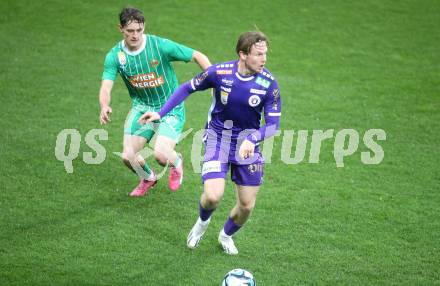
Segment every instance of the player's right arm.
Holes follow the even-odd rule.
[[[100,124],[107,124],[110,120],[110,115],[112,112],[110,105],[111,97],[111,93],[114,81],[116,78],[118,71],[118,65],[115,54],[115,50],[114,49],[107,53],[104,64],[104,68],[100,90],[99,95],[99,101],[101,109],[100,114]]]
[[[110,106],[111,96],[111,91],[113,86],[114,80],[105,79],[101,81],[101,86],[99,94],[99,101],[101,109],[100,116],[100,122],[101,124],[105,124],[109,122],[110,120],[110,115],[112,112],[112,110]]]

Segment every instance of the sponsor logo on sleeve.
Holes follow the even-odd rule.
[[[202,73],[198,75],[197,75],[194,81],[196,86],[198,86],[203,82],[201,81],[205,80],[208,75],[208,72],[206,71]]]
[[[275,100],[278,100],[279,96],[279,89],[277,88],[278,89],[274,89],[273,92],[273,96]]]
[[[278,104],[279,94],[279,90],[278,88],[273,90],[272,94],[274,98],[274,100],[272,106],[273,109],[276,110],[278,109]]]

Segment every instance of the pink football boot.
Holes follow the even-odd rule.
[[[172,192],[173,192],[177,191],[180,187],[182,183],[183,179],[183,159],[181,155],[182,154],[178,154],[180,161],[178,165],[170,168],[169,181],[169,187]]]

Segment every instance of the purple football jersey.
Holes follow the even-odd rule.
[[[205,90],[209,88],[214,88],[214,94],[208,116],[207,129],[212,130],[219,135],[225,130],[232,130],[231,139],[234,141],[245,137],[259,129],[263,111],[267,126],[271,121],[273,129],[277,128],[279,123],[279,118],[281,114],[281,103],[280,94],[277,82],[268,70],[264,69],[261,73],[256,73],[250,76],[243,76],[238,73],[238,61],[232,61],[214,65],[209,68],[195,77],[190,81],[193,91]],[[256,143],[265,138],[254,138]]]

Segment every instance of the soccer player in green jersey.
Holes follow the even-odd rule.
[[[182,131],[185,119],[185,112],[183,104],[177,106],[166,116],[160,120],[159,124],[141,125],[137,121],[146,111],[159,111],[162,106],[178,87],[178,82],[172,65],[172,61],[196,62],[203,71],[208,68],[211,64],[208,58],[200,52],[169,40],[150,34],[144,34],[144,16],[140,10],[130,7],[125,7],[119,14],[120,23],[119,27],[123,37],[106,55],[99,98],[101,108],[100,117],[101,125],[109,122],[112,111],[110,104],[112,87],[118,73],[120,74],[128,90],[132,103],[131,109],[127,116],[124,128],[124,134],[122,158],[126,166],[140,176],[140,183],[130,194],[130,196],[144,196],[156,183],[158,178],[139,153],[157,132],[154,148],[155,159],[163,166],[170,164],[169,186],[171,191],[175,191],[180,187],[183,176],[183,164],[181,155],[174,150],[176,144]]]

